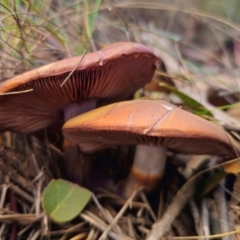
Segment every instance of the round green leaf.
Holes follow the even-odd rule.
[[[42,198],[43,206],[46,212],[54,221],[59,222],[66,222],[71,220],[77,216],[84,208],[89,201],[92,195],[90,191],[76,184],[74,184],[65,180],[60,179],[58,180],[52,180],[49,184],[44,190]]]

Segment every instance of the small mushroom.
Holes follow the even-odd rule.
[[[116,103],[102,107],[76,117],[65,123],[63,127],[63,133],[66,139],[72,144],[77,145],[82,152],[89,153],[115,145],[128,144],[137,146],[133,166],[129,176],[122,186],[124,186],[122,196],[128,196],[137,187],[141,185],[145,186],[146,190],[152,190],[159,182],[163,174],[167,149],[178,152],[192,154],[206,154],[235,157],[240,153],[240,145],[226,132],[220,127],[208,121],[171,104],[165,101],[156,99],[152,100],[146,99],[141,99]]]

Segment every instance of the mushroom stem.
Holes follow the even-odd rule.
[[[140,186],[144,186],[146,191],[152,191],[157,185],[161,179],[165,168],[166,156],[167,151],[166,147],[160,146],[138,145],[136,149],[135,155],[132,168],[130,173],[127,179],[119,185],[119,190],[122,196],[129,197],[134,190]]]
[[[89,189],[94,192],[95,192],[100,188],[104,188],[110,190],[110,191],[114,189],[114,184],[113,180],[105,177],[102,174],[93,163],[93,159],[91,154],[87,154],[81,153],[77,147],[70,144],[69,143],[65,138],[63,144],[63,145],[65,157],[64,162],[64,177],[68,180],[72,182],[76,183]]]
[[[77,183],[81,185],[83,184],[84,176],[88,175],[89,171],[85,170],[89,168],[91,164],[89,158],[86,162],[81,159],[81,156],[77,147],[72,145],[65,139],[64,138],[63,146],[65,158],[64,159],[64,168],[65,178],[75,183]],[[64,120],[65,122],[74,117],[78,115],[82,114],[95,108],[96,106],[97,101],[94,99],[90,99],[84,101],[80,103],[71,103],[67,105],[63,108],[64,116]]]
[[[96,99],[89,99],[79,103],[70,103],[68,104],[62,109],[64,113],[64,120],[65,122],[74,117],[84,113],[88,111],[93,110],[96,106],[97,102]]]
[[[72,145],[64,138],[63,147],[65,156],[63,166],[64,164],[64,177],[69,180],[73,182],[86,187],[95,192],[99,187],[105,188],[111,190],[114,188],[114,184],[112,180],[104,178],[98,170],[94,165],[93,161],[90,155],[81,153],[77,147]],[[89,111],[95,108],[97,103],[97,99],[90,99],[84,101],[80,103],[71,103],[67,105],[63,108],[65,122],[74,117]]]

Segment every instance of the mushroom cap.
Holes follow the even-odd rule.
[[[204,119],[162,100],[154,99],[142,99],[138,100],[127,101],[116,103],[99,108],[73,118],[65,123],[63,127],[63,133],[65,137],[71,144],[78,145],[81,151],[90,153],[113,145],[128,144],[137,145],[135,144],[152,145],[161,145],[167,147],[171,150],[184,153],[195,154],[206,154],[230,156],[233,157],[240,153],[240,146],[220,127]]]
[[[61,112],[68,103],[80,103],[89,98],[98,100],[105,99],[109,102],[117,100],[124,100],[128,98],[138,89],[151,80],[152,77],[159,60],[150,49],[138,43],[124,42],[120,42],[111,45],[96,52],[87,54],[81,59],[79,56],[66,59],[49,64],[24,73],[4,82],[0,87],[0,130],[11,130],[23,133],[30,133],[46,127],[53,123],[61,117]],[[33,91],[19,94],[7,95],[3,95],[3,93],[28,90],[33,88]],[[65,84],[61,87],[62,82],[71,74],[71,75]]]

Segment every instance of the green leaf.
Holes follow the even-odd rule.
[[[58,180],[52,180],[49,184],[45,189],[43,193],[42,200],[43,206],[46,212],[54,221],[59,222],[66,222],[71,220],[77,216],[84,208],[90,200],[92,193],[88,190],[76,184],[74,184],[65,180],[60,179]]]
[[[158,84],[170,91],[181,99],[186,106],[190,109],[191,109],[191,111],[197,115],[202,116],[206,116],[213,117],[213,114],[200,103],[198,102],[194,99],[190,97],[184,93],[180,91],[174,87],[168,85],[163,83]]]
[[[200,198],[205,195],[209,192],[215,187],[218,185],[221,180],[227,176],[227,173],[221,168],[219,169],[218,169],[212,174],[208,176],[206,176],[206,178],[197,185],[196,189],[195,198]]]
[[[238,174],[240,171],[240,166],[239,159],[235,159],[230,161],[219,164],[220,165],[213,167],[216,169],[215,170],[211,175],[207,175],[207,176],[202,178],[204,179],[200,182],[198,187],[196,187],[196,191],[195,196],[196,198],[200,198],[205,195],[209,192],[215,187],[219,184],[219,182],[229,174]]]

